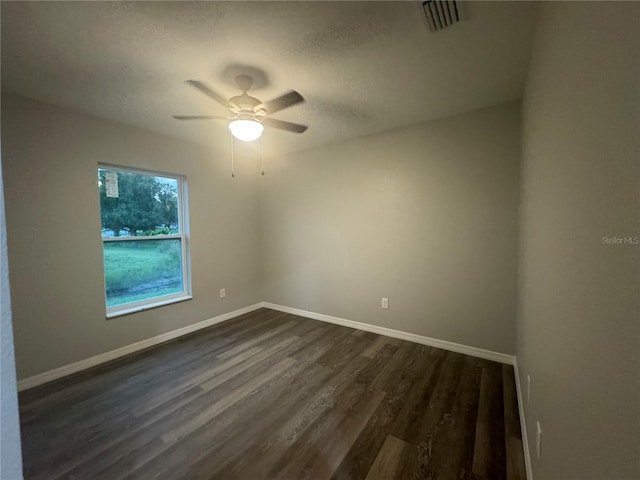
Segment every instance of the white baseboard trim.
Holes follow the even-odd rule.
[[[147,339],[67,365],[18,381],[18,391],[28,389],[116,359],[214,325],[261,308],[267,308],[308,318],[340,325],[413,342],[511,365],[515,365],[515,357],[511,355],[410,333],[332,316],[266,302],[262,302],[230,312]],[[520,378],[516,375],[517,383]],[[521,407],[521,395],[519,401]]]
[[[513,365],[514,370],[518,403],[518,407],[520,420],[522,440],[527,480],[533,480],[533,476],[529,446],[526,425],[526,421],[524,411],[524,404],[519,373],[518,369],[517,358]]]
[[[447,350],[463,354],[511,365],[515,364],[515,356],[442,340],[392,329],[313,312],[266,302],[262,302],[263,307],[304,317],[366,331],[390,337],[396,338]]]
[[[259,303],[239,309],[190,325],[147,339],[113,350],[64,366],[18,381],[16,390],[21,391],[38,386],[43,384],[116,359],[194,332],[201,329],[209,327],[263,307],[263,303]]]

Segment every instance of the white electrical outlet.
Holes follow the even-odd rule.
[[[542,433],[541,426],[539,420],[535,423],[537,424],[536,439],[536,449],[537,459],[540,459],[541,455],[541,437]]]
[[[531,383],[530,375],[528,373],[527,376],[527,388],[526,393],[527,401],[528,403],[530,399]]]
[[[226,296],[226,290],[227,289],[223,288],[221,289],[220,290],[220,298],[225,298]]]
[[[388,298],[383,297],[381,300],[381,308],[384,309],[388,309],[389,307],[389,302]]]

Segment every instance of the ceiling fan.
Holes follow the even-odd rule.
[[[253,141],[260,137],[265,126],[295,133],[302,133],[307,130],[307,126],[291,122],[279,120],[269,117],[274,113],[297,104],[304,102],[304,98],[297,92],[293,90],[268,102],[264,102],[246,93],[253,84],[253,79],[247,75],[239,75],[235,77],[235,81],[242,93],[227,100],[202,82],[194,80],[189,80],[185,82],[228,109],[229,116],[199,115],[174,115],[173,118],[180,120],[198,120],[221,119],[229,120],[229,128],[234,137],[244,141]]]

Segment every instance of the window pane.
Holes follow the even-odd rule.
[[[141,241],[111,241],[103,242],[106,287],[107,307],[115,306],[181,292],[183,291],[182,267],[182,250],[181,239],[154,239]]]
[[[155,175],[105,169],[101,167],[98,171],[98,180],[100,192],[102,232],[102,237],[137,236],[150,236],[180,233],[178,199],[178,179]]]

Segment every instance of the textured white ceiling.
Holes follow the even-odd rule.
[[[295,88],[307,102],[278,113],[273,117],[310,125],[303,135],[267,130],[264,142],[280,150],[293,151],[454,114],[519,98],[524,86],[535,19],[535,6],[528,2],[466,2],[460,6],[465,20],[443,31],[430,33],[418,2],[2,2],[2,90],[15,93],[204,144],[229,141],[225,121],[179,122],[171,118],[172,114],[225,114],[225,109],[184,83],[188,79],[202,80],[227,97],[240,93],[231,81],[236,73],[250,73],[257,81],[251,94],[265,101]]]

